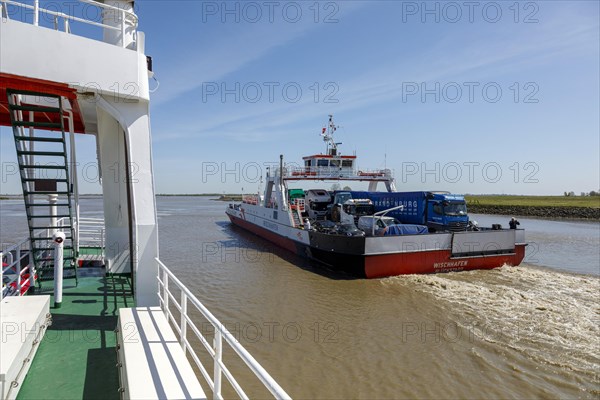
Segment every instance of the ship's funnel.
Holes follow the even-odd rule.
[[[103,8],[102,13],[103,23],[117,29],[104,28],[103,35],[103,40],[108,43],[128,48],[134,48],[135,44],[135,39],[134,35],[136,30],[137,20],[134,11],[134,1],[130,0],[105,0],[99,2],[113,7],[109,8]]]

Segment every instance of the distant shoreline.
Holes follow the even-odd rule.
[[[466,195],[468,213],[489,214],[496,214],[516,216],[526,216],[557,219],[573,219],[600,220],[600,196],[521,196],[499,195]]]
[[[478,205],[468,204],[468,210],[469,214],[484,214],[535,217],[554,219],[573,219],[600,220],[600,209],[588,207],[572,207],[566,206],[562,207],[550,206],[522,206],[500,205]]]

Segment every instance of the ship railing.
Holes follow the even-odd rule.
[[[296,210],[303,212],[305,211],[305,199],[303,198],[295,198],[297,199],[293,199],[290,201],[290,205],[291,209]]]
[[[138,18],[135,13],[110,5],[91,0],[76,0],[69,3],[69,10],[75,10],[74,4],[81,3],[100,8],[102,11],[101,15],[105,10],[115,13],[115,21],[118,15],[120,24],[118,26],[110,25],[101,22],[95,21],[91,18],[83,18],[87,16],[87,12],[81,13],[84,17],[80,17],[55,10],[47,8],[40,7],[40,0],[34,0],[32,5],[20,1],[10,0],[0,0],[0,14],[2,19],[10,19],[11,13],[7,6],[12,5],[27,10],[32,10],[33,21],[33,25],[39,26],[40,20],[40,15],[43,14],[53,17],[54,29],[59,31],[59,20],[62,20],[62,30],[67,33],[71,33],[70,23],[73,21],[106,29],[118,31],[121,33],[121,37],[124,38],[127,30],[130,29],[136,30],[138,25]],[[122,47],[126,47],[126,43],[123,39],[121,42]],[[29,13],[25,13],[25,17],[29,15]],[[50,3],[55,6],[57,3]]]
[[[105,226],[104,219],[100,218],[89,218],[80,218],[77,224],[77,230],[76,234],[78,239],[77,240],[79,247],[96,247],[103,250],[105,243]]]
[[[391,179],[393,176],[393,171],[389,169],[380,169],[370,170],[356,169],[349,167],[324,166],[320,167],[309,167],[291,168],[286,171],[284,169],[284,177],[287,179],[308,179],[312,178],[319,179],[338,179],[340,178],[362,180],[382,180]]]
[[[196,366],[213,393],[213,399],[223,399],[222,393],[222,377],[224,376],[241,399],[248,399],[249,397],[223,361],[223,345],[227,344],[243,361],[269,392],[277,399],[287,399],[291,398],[268,373],[240,343],[236,338],[181,282],[157,257],[156,260],[158,267],[158,292],[161,308],[177,333],[184,352],[188,351]],[[193,332],[196,340],[200,342],[213,360],[214,367],[212,377],[193,348],[188,337],[189,329]],[[212,346],[207,338],[190,318],[188,307],[190,305],[206,319],[212,327],[213,341]],[[172,314],[172,307],[178,310],[180,318],[178,319]],[[180,299],[176,298],[172,291],[173,287],[180,293]]]
[[[32,251],[29,251],[30,247],[30,240],[27,238],[0,251],[0,259],[2,263],[2,267],[0,267],[0,280],[2,283],[1,299],[8,296],[21,296],[25,294],[29,288],[35,286],[35,282],[36,276]],[[25,264],[23,260],[27,260]]]
[[[243,196],[242,202],[247,204],[258,205],[260,204],[260,199],[258,196],[254,195]]]
[[[73,242],[76,252],[79,252],[80,247],[100,248],[104,256],[105,238],[105,226],[104,219],[98,218],[80,217],[78,221],[74,221],[75,236]],[[62,228],[69,226],[69,218],[64,217],[57,220],[57,224],[58,230],[65,231]],[[53,233],[53,229],[47,229],[41,233],[46,237],[51,237]]]

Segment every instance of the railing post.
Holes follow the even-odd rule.
[[[126,14],[124,9],[120,11],[121,22],[121,43],[123,48],[127,47],[126,46],[125,37],[126,28],[125,21]]]
[[[29,270],[31,279],[31,283],[30,287],[35,287],[36,281],[36,270],[34,262],[35,262],[34,256],[33,247],[31,240],[29,242],[29,247],[28,260]]]
[[[222,335],[220,326],[215,326],[215,330],[214,345],[215,349],[214,370],[214,384],[213,399],[221,399],[221,383],[222,371],[221,367],[222,357]]]
[[[163,270],[163,283],[164,281],[163,289],[163,293],[164,307],[163,311],[168,321],[169,305],[169,291],[168,289],[169,277],[166,271]]]
[[[55,308],[60,308],[62,303],[63,263],[63,246],[65,238],[65,234],[62,232],[55,232],[53,236],[54,246],[54,304]]]
[[[187,350],[186,342],[187,320],[186,321],[187,311],[187,296],[183,290],[181,290],[181,311],[180,332],[181,330],[180,338],[180,342],[185,356],[186,352],[186,348]]]
[[[34,3],[34,7],[33,24],[36,26],[40,25],[39,24],[39,0],[35,0]]]
[[[16,282],[17,290],[17,296],[21,296],[21,251],[20,246],[17,246],[16,251],[16,264],[17,284]]]

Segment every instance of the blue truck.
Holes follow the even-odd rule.
[[[466,203],[463,195],[452,194],[445,192],[379,192],[357,191],[336,191],[334,195],[333,204],[342,204],[349,199],[368,199],[372,201],[376,212],[382,211],[402,205],[404,209],[391,211],[385,216],[393,217],[402,223],[409,224],[424,225],[428,227],[430,232],[443,231],[466,231],[469,224]]]

